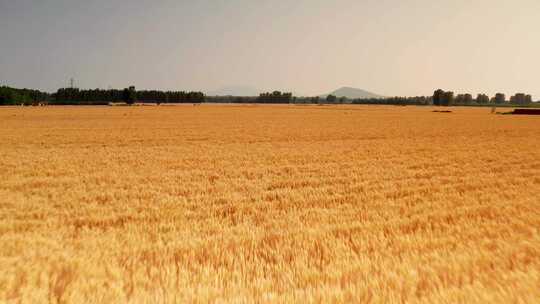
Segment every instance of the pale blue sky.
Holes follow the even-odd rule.
[[[342,86],[354,86],[385,95],[428,95],[437,87],[462,92],[494,94],[497,90],[509,94],[521,91],[540,97],[540,0],[336,0],[332,1],[310,0],[241,0],[187,1],[97,0],[93,1],[67,0],[0,0],[0,84],[54,90],[67,84],[70,77],[74,77],[78,86],[88,88],[124,87],[131,84],[141,88],[200,90],[207,91],[228,86],[245,85],[263,89],[282,89],[311,95],[325,93]]]

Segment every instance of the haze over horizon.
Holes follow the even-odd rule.
[[[308,95],[324,94],[344,86],[360,88],[386,96],[432,95],[434,89],[440,88],[460,93],[530,93],[537,100],[540,96],[538,73],[540,69],[540,40],[536,38],[540,11],[540,0],[480,0],[464,1],[395,0],[335,1],[299,0],[291,2],[282,0],[264,1],[233,0],[227,1],[161,1],[157,4],[144,0],[92,1],[45,0],[41,1],[20,0],[14,1],[0,0],[0,85],[34,88],[50,91],[67,86],[71,76],[81,88],[118,88],[134,85],[139,89],[175,89],[209,91],[234,86],[287,90]]]

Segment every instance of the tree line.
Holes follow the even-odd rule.
[[[54,94],[52,94],[53,103],[73,103],[118,102],[135,103],[133,102],[154,103],[200,103],[205,101],[205,95],[201,92],[170,91],[146,90],[136,91],[134,86],[121,90],[115,89],[103,90],[99,89],[91,90],[80,90],[76,88],[64,88],[60,89]]]
[[[318,96],[308,97],[300,97],[294,96],[290,93],[282,93],[279,91],[275,91],[271,93],[263,93],[258,96],[206,96],[206,102],[213,103],[278,103],[301,104],[358,104],[401,105],[430,105],[432,98],[423,96],[413,97],[400,97],[380,98],[358,99],[351,99],[343,96],[339,97],[333,95],[329,95],[325,97]]]
[[[32,104],[40,102],[47,102],[50,98],[50,94],[38,90],[26,89],[18,89],[5,86],[0,86],[0,105],[21,104]]]
[[[271,92],[261,93],[259,96],[256,100],[256,102],[261,103],[283,104],[287,104],[292,102],[293,98],[292,93],[283,93],[279,91],[275,91]]]
[[[242,96],[217,96],[207,97],[207,102],[222,103],[283,103],[306,104],[361,104],[384,105],[433,105],[440,106],[463,105],[505,105],[528,106],[533,103],[532,96],[524,93],[518,93],[507,99],[505,94],[499,93],[490,98],[487,94],[478,94],[475,99],[472,94],[460,94],[456,95],[452,92],[439,89],[435,91],[432,96],[420,96],[406,97],[402,96],[375,98],[358,98],[352,99],[342,96],[329,95],[325,97],[318,96],[310,97],[298,97],[294,96],[290,93],[282,93],[278,91],[263,93],[256,97]]]
[[[136,91],[134,86],[122,90],[118,89],[110,89],[106,90],[98,89],[91,89],[83,90],[76,88],[60,88],[55,93],[51,94],[37,90],[19,89],[3,86],[0,89],[0,105],[18,105],[23,104],[28,105],[41,103],[63,105],[94,105],[107,104],[110,102],[125,102],[129,104],[136,102],[157,103],[200,103],[205,101],[205,95],[201,92],[169,91],[147,90]]]
[[[353,99],[352,102],[354,104],[362,104],[383,105],[432,105],[432,96],[426,96],[404,97],[397,96],[395,97],[377,98],[357,99]]]
[[[523,106],[530,105],[533,101],[531,95],[523,93],[516,93],[507,100],[505,94],[501,93],[497,93],[491,98],[485,94],[478,94],[474,100],[471,94],[459,94],[455,97],[453,91],[446,91],[439,89],[434,92],[432,99],[433,105],[442,106],[460,105],[485,104],[502,105],[506,104]]]
[[[200,92],[145,90],[137,91],[134,86],[122,90],[116,89],[89,89],[83,90],[76,88],[60,88],[55,93],[51,94],[37,90],[27,89],[18,89],[5,86],[0,86],[0,105],[29,104],[45,103],[49,104],[98,105],[113,102],[124,102],[130,104],[137,102],[148,103],[199,103],[204,102],[227,103],[264,103],[287,104],[291,103],[298,104],[337,104],[341,103],[356,104],[399,105],[432,105],[441,106],[464,105],[505,105],[528,106],[533,103],[532,96],[524,93],[518,93],[507,99],[504,93],[497,93],[491,98],[485,94],[478,94],[475,98],[469,93],[455,95],[453,91],[435,90],[432,96],[365,98],[352,99],[330,95],[323,97],[318,96],[310,97],[296,97],[291,93],[276,91],[262,93],[258,96],[216,96],[208,97]]]

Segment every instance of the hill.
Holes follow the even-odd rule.
[[[360,98],[364,99],[371,98],[384,98],[384,96],[380,95],[364,90],[356,88],[348,87],[342,87],[328,94],[322,95],[321,96],[321,97],[326,98],[326,96],[330,95],[330,94],[335,96],[340,97],[344,96],[350,99],[356,99]]]

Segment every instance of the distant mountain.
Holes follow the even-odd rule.
[[[344,96],[350,99],[356,99],[363,98],[361,99],[374,98],[384,98],[384,96],[376,94],[371,92],[356,88],[348,87],[343,87],[341,88],[336,90],[328,94],[322,95],[320,96],[324,98],[325,98],[329,95],[333,95],[338,97],[342,97]]]
[[[259,94],[263,91],[256,88],[251,87],[247,86],[232,86],[228,87],[225,87],[217,90],[205,92],[207,96],[259,96]]]

